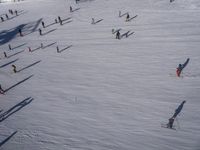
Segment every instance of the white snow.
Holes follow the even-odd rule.
[[[27,1],[3,3],[0,4],[0,13],[2,17],[7,13],[11,18],[8,9],[18,10],[20,15],[0,23],[0,66],[15,60],[15,62],[0,68],[0,83],[4,89],[8,89],[17,83],[29,77],[31,77],[7,91],[5,95],[0,95],[0,108],[5,112],[26,98],[30,97],[34,100],[0,122],[0,142],[4,140],[14,132],[18,132],[0,147],[3,150],[80,150],[200,150],[200,93],[200,50],[200,0],[176,0],[172,3],[162,0],[84,0],[77,4],[72,0],[25,0]],[[162,129],[160,123],[167,123],[177,107],[183,100],[187,101],[178,119],[174,124],[178,130]],[[174,72],[179,63],[183,63],[189,57],[190,61],[179,79]],[[112,29],[120,29],[122,34],[130,30],[134,34],[120,40],[115,39]],[[118,17],[119,10],[123,13],[129,12],[130,17],[139,16],[129,22],[125,22],[125,17]],[[63,19],[71,18],[62,25],[52,24],[58,15]],[[25,69],[15,74],[12,70],[11,64],[16,64],[18,70]],[[56,45],[61,49],[71,45],[73,46],[59,53],[56,52]],[[22,27],[24,37],[18,37],[18,27]],[[48,25],[52,25],[44,29],[41,25],[41,19]],[[70,14],[69,6],[80,9]],[[102,21],[94,25],[91,24],[92,18]],[[44,46],[53,44],[43,49],[37,49],[42,42]],[[41,28],[45,35],[40,36],[37,28]],[[12,57],[4,59],[3,51]],[[27,69],[26,67],[38,61],[41,61]],[[36,50],[28,53],[28,47]],[[8,43],[15,49],[9,50]],[[22,53],[14,55],[17,51]]]

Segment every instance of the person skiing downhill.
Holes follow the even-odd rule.
[[[14,65],[12,65],[13,69],[13,72],[16,73],[17,73],[16,66]]]
[[[2,88],[0,83],[0,94],[4,94],[5,92]]]
[[[180,65],[179,63],[179,66],[177,68],[176,73],[179,78],[181,73],[181,72],[183,68],[181,63]]]
[[[116,39],[120,39],[120,34],[119,29],[116,34]]]
[[[126,22],[128,22],[130,18],[129,13],[127,13],[126,20]]]
[[[172,129],[173,127],[174,119],[176,118],[171,117],[173,118],[170,118],[168,123],[167,126],[167,127]]]
[[[188,63],[190,59],[188,58],[185,62],[184,64],[179,64],[179,65],[176,70],[176,73],[179,78],[182,71]]]

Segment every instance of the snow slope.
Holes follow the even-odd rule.
[[[37,0],[33,1],[29,0],[20,2],[0,3],[0,13],[2,17],[10,9],[18,9],[20,15],[0,24],[0,83],[4,89],[8,89],[5,95],[0,95],[0,110],[3,109],[2,114],[8,110],[10,115],[0,121],[0,149],[5,150],[41,150],[64,150],[140,150],[200,150],[200,143],[200,101],[200,72],[199,68],[200,60],[200,2],[196,0],[176,0],[171,4],[167,1],[159,0],[86,0],[77,4],[72,0]],[[175,124],[177,131],[159,127],[161,123],[167,123],[168,119],[173,115],[174,111],[183,100],[187,101]],[[189,56],[191,60],[180,78],[176,77],[175,72],[177,65],[184,62]],[[120,29],[122,34],[128,31],[135,32],[127,38],[117,40],[111,29]],[[134,20],[125,23],[125,17],[118,17],[119,10],[123,13],[129,12],[131,17],[138,15]],[[62,26],[58,24],[53,24],[57,15],[66,20]],[[11,64],[15,64],[20,72],[13,74]],[[91,23],[93,17],[97,20],[104,19],[93,26]],[[23,31],[24,37],[19,37],[18,31],[19,26]],[[38,27],[43,30],[43,37],[38,34]],[[48,27],[43,29],[41,25],[42,19]],[[70,6],[77,10],[72,13],[68,12]],[[56,46],[59,46],[60,50],[65,49],[60,53],[56,53]],[[4,50],[10,57],[4,59]],[[8,44],[12,46],[14,50],[8,50]],[[13,133],[14,134],[2,144],[2,142]],[[29,46],[34,52],[27,52]],[[45,48],[39,48],[42,42]],[[19,103],[24,100],[24,103]]]

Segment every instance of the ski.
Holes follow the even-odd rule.
[[[130,21],[137,17],[139,15],[135,15],[135,16],[127,20]]]

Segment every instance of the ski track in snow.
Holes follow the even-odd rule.
[[[37,150],[41,149],[48,150],[62,149],[77,150],[136,150],[140,149],[147,150],[198,150],[200,146],[200,118],[199,114],[200,98],[200,73],[199,69],[200,59],[199,49],[200,45],[200,2],[196,0],[175,0],[171,5],[168,1],[158,0],[84,0],[77,4],[72,0],[67,1],[61,0],[27,0],[19,2],[10,2],[0,3],[0,16],[4,16],[8,9],[21,10],[18,16],[0,23],[0,83],[3,89],[8,89],[5,95],[0,95],[0,116],[6,112],[4,119],[0,118],[0,150],[19,150],[26,149]],[[183,100],[187,101],[178,119],[174,124],[178,130],[171,130],[159,127],[161,123],[167,123],[168,119],[173,115],[174,111]],[[187,58],[191,58],[189,64],[183,71],[180,78],[176,77],[175,72],[177,65],[184,62]],[[111,29],[121,29],[122,34],[129,31],[134,33],[127,38],[116,39]],[[119,11],[123,13],[129,12],[130,17],[139,15],[129,22],[125,22],[125,17],[118,17]],[[58,16],[66,20],[62,26],[53,22]],[[18,37],[18,27],[23,27],[24,37]],[[15,74],[12,70],[11,64],[16,64],[18,70],[23,70]],[[104,19],[93,26],[91,23],[93,17],[97,20]],[[70,14],[69,5],[78,10]],[[41,25],[42,19],[48,27],[43,29]],[[37,29],[41,28],[44,35],[40,36]],[[59,46],[61,53],[56,53],[56,46]],[[20,103],[30,97],[34,100]],[[14,50],[8,50],[8,43],[12,46]],[[10,58],[4,58],[4,50]],[[33,52],[27,51],[30,46]],[[39,47],[43,43],[44,48]]]

